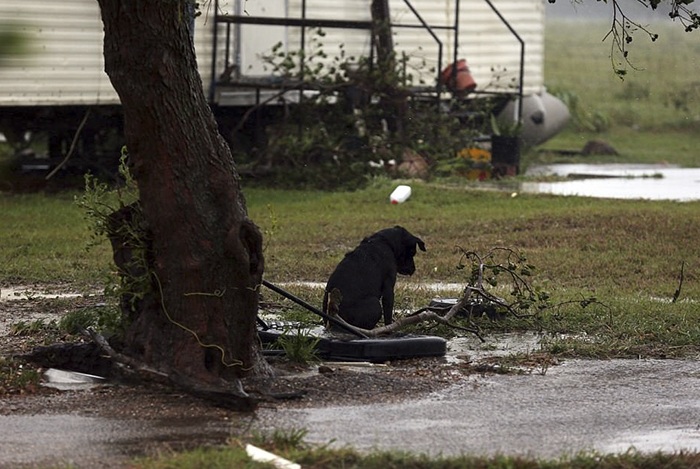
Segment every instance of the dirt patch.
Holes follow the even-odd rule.
[[[333,404],[401,398],[405,394],[413,396],[431,392],[453,383],[467,369],[456,365],[448,366],[444,358],[436,358],[394,361],[374,366],[353,366],[349,364],[319,364],[306,367],[292,365],[280,359],[270,358],[271,363],[277,372],[275,378],[257,379],[248,379],[245,383],[246,388],[257,394],[302,392],[302,398],[280,401],[274,405],[318,405],[327,402]],[[51,289],[37,287],[17,289],[21,294],[0,301],[0,334],[4,337],[0,344],[0,356],[11,357],[28,353],[38,347],[65,341],[74,342],[80,338],[63,334],[54,326],[66,313],[105,303],[105,299],[97,294],[82,296],[66,295],[69,291],[63,286]],[[103,404],[105,400],[113,398],[118,401],[120,395],[135,392],[149,399],[156,399],[163,395],[166,401],[175,395],[166,387],[146,386],[131,384],[109,385],[106,389],[79,394],[75,399],[90,399],[90,394],[96,394]],[[116,407],[120,409],[141,404],[142,399],[136,399],[132,402],[116,402]],[[35,394],[55,394],[52,390],[41,389],[36,390]],[[100,404],[99,412],[109,412],[109,406]],[[200,402],[192,397],[192,403]],[[53,404],[60,405],[60,399]]]
[[[14,419],[39,415],[60,417],[109,419],[116,422],[143,422],[144,427],[165,425],[172,429],[183,423],[195,421],[226,426],[227,430],[206,432],[190,430],[185,438],[181,433],[130,439],[128,456],[151,454],[154,447],[183,448],[214,443],[224,443],[232,434],[248,428],[251,416],[244,416],[212,405],[207,402],[163,385],[136,383],[109,383],[80,391],[60,391],[42,386],[0,386],[0,418]],[[375,366],[360,366],[321,363],[306,367],[293,366],[275,357],[271,362],[277,371],[276,378],[248,378],[243,385],[252,395],[263,397],[260,408],[278,410],[312,407],[398,401],[422,396],[455,383],[471,370],[466,365],[448,364],[444,358],[396,361]],[[100,295],[66,296],[66,287],[52,290],[34,288],[19,295],[6,297],[0,301],[0,356],[5,359],[27,353],[37,347],[66,340],[75,341],[76,337],[63,335],[54,327],[43,327],[58,322],[66,313],[105,302]],[[21,364],[21,369],[14,361],[16,374],[45,371],[27,363]],[[292,399],[275,399],[264,396],[294,393],[299,396]],[[126,456],[114,455],[116,466]],[[200,424],[190,424],[192,429],[201,428]],[[82,467],[78,459],[77,466]]]

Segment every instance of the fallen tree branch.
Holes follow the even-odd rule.
[[[390,324],[370,330],[356,327],[346,323],[341,317],[337,316],[337,319],[345,323],[348,327],[369,337],[377,337],[391,334],[409,325],[419,324],[420,322],[432,321],[457,329],[474,334],[483,342],[485,341],[479,333],[478,328],[468,328],[451,323],[450,321],[458,312],[469,304],[470,296],[465,294],[462,299],[449,309],[449,310],[443,317],[436,312],[437,308],[426,307],[401,318]]]
[[[82,130],[85,125],[90,114],[90,110],[88,109],[80,123],[75,133],[70,145],[68,152],[64,158],[45,178],[47,181],[51,178],[63,167],[72,156],[76,146],[77,142]]]
[[[89,328],[82,332],[95,342],[98,346],[113,362],[117,366],[127,375],[134,375],[142,373],[156,377],[161,381],[168,378],[168,374],[150,367],[143,363],[128,356],[115,351],[103,336]]]
[[[485,312],[490,319],[496,319],[507,313],[517,318],[533,317],[544,308],[550,307],[548,294],[532,287],[524,277],[530,276],[534,267],[526,262],[526,258],[512,249],[501,247],[492,248],[484,255],[458,247],[461,254],[459,270],[469,267],[470,278],[459,301],[449,308],[426,307],[397,320],[393,323],[370,330],[352,328],[368,336],[374,337],[393,333],[408,325],[431,321],[474,334],[483,342],[479,328],[471,322],[474,327],[464,327],[450,322],[458,313],[463,312],[470,319]],[[511,303],[489,292],[485,285],[496,286],[496,278],[500,275],[506,275],[515,301]],[[538,310],[533,314],[523,314],[522,311],[526,311],[535,306]],[[506,257],[501,259],[495,256]]]

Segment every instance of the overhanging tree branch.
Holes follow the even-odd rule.
[[[612,20],[610,29],[604,37],[603,42],[611,37],[611,59],[613,70],[621,79],[627,74],[626,66],[636,69],[629,59],[629,46],[632,42],[634,33],[641,30],[653,43],[660,36],[629,16],[625,11],[620,0],[597,0],[611,5],[612,11]],[[700,15],[688,7],[695,0],[670,0],[668,16],[674,21],[679,21],[687,33],[700,29]],[[655,11],[662,4],[662,0],[637,0],[638,3]],[[616,64],[615,57],[618,53],[621,57],[621,61]],[[585,0],[569,0],[573,3],[583,3]],[[553,4],[558,0],[547,0]]]

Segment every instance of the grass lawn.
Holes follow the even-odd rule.
[[[696,35],[683,32],[679,25],[666,22],[650,25],[650,29],[659,34],[659,39],[653,43],[639,30],[630,46],[628,72],[623,81],[612,72],[610,40],[602,41],[610,25],[606,22],[577,22],[551,21],[546,25],[545,82],[549,91],[565,99],[572,113],[572,122],[566,130],[543,145],[541,149],[557,149],[580,150],[589,139],[600,139],[609,142],[621,154],[616,157],[588,157],[576,161],[589,161],[651,163],[669,163],[694,167],[700,166],[700,85],[697,56],[700,46]],[[527,157],[525,163],[567,161],[571,158],[558,158],[541,153]]]
[[[695,303],[700,296],[698,280],[700,219],[696,215],[700,203],[621,201],[520,194],[514,197],[510,191],[480,190],[440,182],[426,183],[413,182],[414,193],[407,203],[392,206],[387,199],[396,182],[381,178],[360,191],[338,193],[257,189],[245,190],[250,215],[265,233],[266,278],[273,282],[311,281],[324,283],[339,260],[366,235],[386,227],[401,224],[425,241],[428,252],[416,255],[417,274],[398,283],[396,308],[414,310],[425,305],[435,293],[424,286],[436,282],[466,284],[465,272],[456,269],[459,259],[456,246],[483,253],[499,245],[519,250],[536,268],[533,284],[550,292],[556,303],[594,297],[600,302],[583,309],[574,304],[542,314],[534,321],[515,321],[494,325],[487,322],[482,325],[487,331],[495,327],[508,330],[534,329],[569,334],[585,333],[602,338],[598,344],[586,341],[551,344],[556,353],[581,356],[680,356],[696,353],[700,342],[700,311]],[[40,194],[18,196],[0,195],[0,206],[8,223],[0,231],[0,277],[7,283],[66,283],[93,287],[102,284],[110,268],[110,253],[106,240],[86,252],[90,234],[69,194],[48,197]],[[308,288],[296,291],[316,306],[321,304],[322,289]],[[669,302],[679,285],[679,272],[684,263],[685,277],[678,303]]]

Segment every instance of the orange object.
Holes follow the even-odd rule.
[[[478,86],[471,74],[465,59],[460,59],[454,64],[449,65],[441,72],[440,79],[440,83],[446,85],[449,90],[455,93],[463,94],[467,94],[473,91]],[[453,71],[456,67],[456,72]]]

